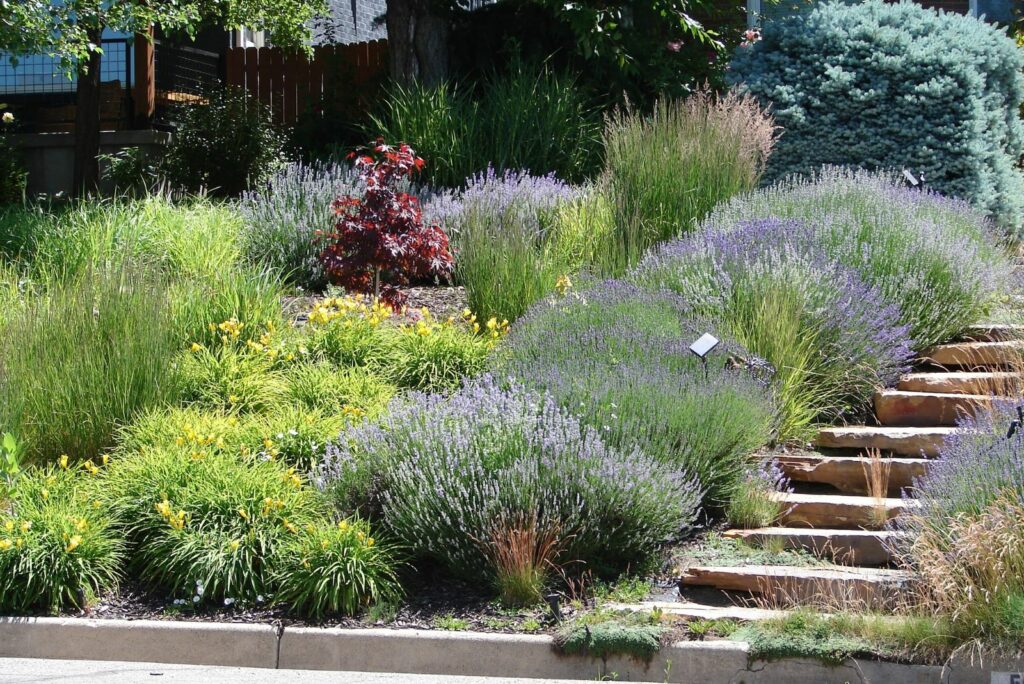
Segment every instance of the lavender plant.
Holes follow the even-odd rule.
[[[669,293],[647,292],[621,281],[608,281],[564,297],[546,300],[534,306],[515,328],[495,360],[496,373],[548,393],[598,431],[607,442],[623,450],[638,447],[672,470],[696,475],[714,505],[725,505],[745,472],[748,455],[770,440],[775,414],[770,393],[747,372],[726,366],[728,359],[749,359],[748,352],[728,340],[710,360],[706,370],[687,347],[705,331],[721,332],[694,319],[681,299]]]
[[[918,507],[891,523],[903,534],[893,536],[893,553],[904,565],[918,572],[917,596],[924,612],[949,615],[955,629],[966,638],[986,637],[988,641],[1002,640],[1016,647],[1024,633],[1021,609],[1024,604],[1024,438],[1018,430],[1008,437],[1010,424],[1018,419],[1016,405],[1002,401],[991,410],[963,422],[959,431],[947,439],[939,458],[929,468],[926,475],[915,480],[913,495]]]
[[[915,349],[949,340],[968,326],[986,317],[1000,296],[1007,291],[1011,269],[1009,257],[999,243],[994,225],[965,202],[907,188],[891,175],[831,167],[808,179],[790,179],[719,205],[709,216],[705,225],[724,230],[767,216],[805,220],[815,226],[815,240],[828,256],[857,271],[864,282],[877,288],[888,303],[898,306],[901,323],[908,325]]]
[[[747,223],[727,231],[708,230],[667,245],[644,260],[630,277],[651,289],[667,288],[680,294],[695,313],[707,317],[759,357],[766,359],[777,371],[775,384],[781,407],[780,439],[809,438],[817,421],[831,421],[863,409],[876,387],[893,381],[904,370],[911,355],[907,327],[900,325],[898,308],[887,304],[878,290],[863,283],[856,273],[831,260],[820,248],[816,228],[800,222],[772,219]]]
[[[573,268],[556,247],[555,222],[558,207],[578,197],[581,192],[550,175],[538,177],[522,172],[506,172],[500,175],[489,167],[485,172],[469,179],[465,190],[459,196],[447,195],[432,204],[427,213],[439,221],[451,236],[456,253],[456,277],[465,285],[470,307],[484,318],[515,319],[533,302],[554,290],[557,280]]]
[[[274,173],[260,189],[244,192],[238,205],[245,222],[243,234],[244,254],[253,263],[271,266],[285,275],[290,282],[310,290],[321,290],[327,283],[319,258],[322,248],[317,239],[317,231],[332,231],[336,220],[332,204],[340,196],[360,194],[358,177],[349,166],[331,163],[305,164],[292,162]]]
[[[486,376],[450,396],[413,393],[393,402],[390,413],[379,422],[353,426],[329,446],[320,470],[321,484],[347,507],[352,500],[352,482],[372,483],[358,498],[377,497],[388,527],[416,554],[437,560],[456,573],[477,577],[483,571],[501,585],[494,549],[507,534],[509,521],[530,521],[532,536],[558,549],[548,555],[556,565],[584,562],[593,571],[620,568],[647,555],[694,521],[703,491],[690,474],[666,468],[636,448],[616,449],[545,394],[532,393],[517,385],[503,389],[492,377]]]

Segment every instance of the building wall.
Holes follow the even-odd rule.
[[[328,16],[316,19],[313,23],[313,41],[315,45],[328,44],[348,44],[386,38],[386,29],[382,19],[387,9],[385,0],[329,0],[330,11]]]

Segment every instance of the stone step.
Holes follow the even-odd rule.
[[[956,431],[953,427],[895,427],[873,426],[848,426],[821,429],[815,443],[820,448],[851,449],[865,450],[872,449],[908,456],[936,457],[945,439]]]
[[[873,497],[820,494],[784,493],[775,494],[782,510],[777,524],[782,527],[806,527],[824,529],[881,529],[887,521],[916,506],[916,502],[897,498],[881,498],[877,499]]]
[[[1024,325],[1014,324],[983,323],[978,325],[972,326],[965,330],[962,336],[964,340],[969,341],[989,342],[1004,341],[1024,339]]]
[[[1018,340],[982,342],[968,342],[940,345],[925,350],[920,359],[925,362],[946,367],[961,367],[970,368],[1019,365],[1024,354],[1024,341]]]
[[[875,413],[880,424],[888,426],[954,426],[966,416],[974,415],[977,411],[987,409],[991,404],[991,396],[981,395],[946,393],[909,392],[900,390],[885,390],[875,395]]]
[[[968,371],[961,372],[912,373],[905,375],[899,380],[896,389],[911,392],[989,395],[1019,395],[1024,387],[1024,374],[1002,371]]]
[[[799,566],[775,566],[753,565],[730,567],[688,567],[680,575],[679,586],[708,586],[727,591],[745,592],[762,595],[777,606],[801,604],[813,604],[845,609],[862,608],[881,608],[895,604],[902,591],[912,578],[910,573],[898,570],[844,567],[811,568]]]
[[[929,463],[925,458],[882,458],[876,467],[870,458],[865,456],[830,456],[803,453],[805,454],[783,455],[775,457],[784,473],[794,482],[828,484],[845,493],[875,495],[870,489],[868,474],[873,473],[872,468],[880,468],[887,481],[886,495],[892,497],[900,497],[902,489],[912,486],[914,478],[924,476]]]
[[[741,540],[753,545],[770,547],[774,544],[780,544],[787,549],[802,549],[815,555],[843,565],[860,566],[880,566],[889,564],[892,558],[885,544],[897,533],[888,531],[791,528],[778,527],[769,527],[756,529],[731,529],[723,533],[723,537]]]

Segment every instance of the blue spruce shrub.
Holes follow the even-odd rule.
[[[762,40],[751,47],[740,48],[730,67],[730,79],[773,107],[775,121],[784,131],[769,161],[766,178],[773,181],[794,173],[810,173],[827,164],[859,166],[871,169],[904,167],[923,172],[929,185],[943,194],[965,198],[1009,229],[1019,230],[1024,216],[1024,177],[1014,164],[1024,151],[1024,127],[1017,113],[1024,98],[1024,55],[1001,29],[970,17],[936,12],[908,2],[893,4],[872,0],[858,4],[826,3],[805,14],[767,23]]]

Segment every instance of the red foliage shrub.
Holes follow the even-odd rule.
[[[372,148],[350,155],[365,187],[363,197],[347,196],[335,200],[334,209],[339,218],[333,232],[320,236],[326,243],[321,259],[330,280],[348,291],[370,294],[396,309],[402,305],[405,296],[396,287],[424,277],[449,277],[454,264],[448,237],[438,225],[424,225],[418,198],[396,190],[400,180],[413,177],[425,164],[406,143],[392,148],[379,140]]]

